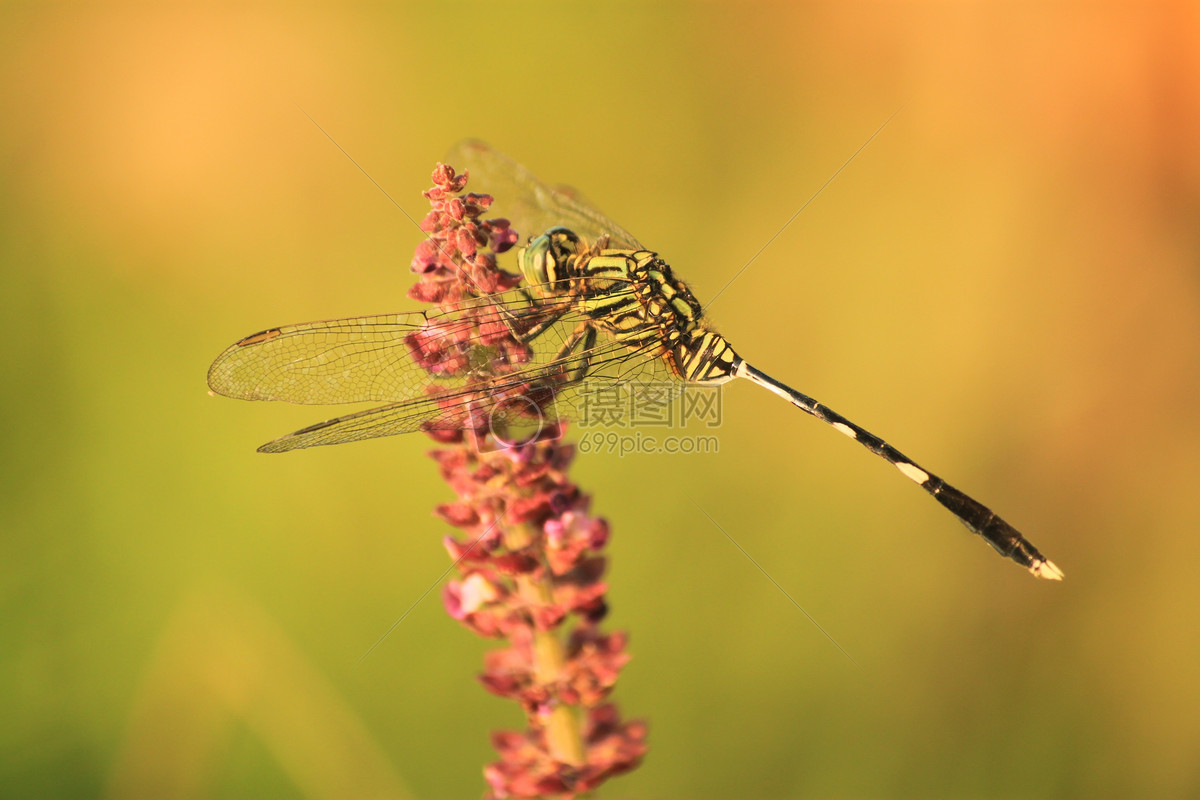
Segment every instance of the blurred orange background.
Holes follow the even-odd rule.
[[[285,322],[410,309],[408,261],[422,235],[305,116],[310,114],[413,218],[421,217],[431,168],[460,137],[484,137],[550,182],[572,183],[671,262],[702,300],[715,295],[898,108],[900,112],[712,305],[713,319],[747,359],[862,424],[1002,513],[1067,572],[1063,584],[1042,583],[997,557],[886,465],[760,389],[728,387],[718,455],[580,457],[574,474],[613,525],[610,625],[631,631],[633,659],[614,696],[627,716],[649,719],[651,752],[644,766],[606,790],[623,797],[1194,797],[1200,795],[1200,540],[1195,511],[1200,458],[1200,9],[1185,1],[1105,4],[909,3],[570,5],[405,4],[397,8],[265,5],[251,12],[13,3],[0,10],[2,410],[0,508],[0,777],[6,797],[477,797],[491,730],[521,725],[520,713],[474,683],[485,647],[443,614],[436,590],[361,664],[358,659],[448,566],[432,505],[450,499],[418,435],[268,457],[256,445],[333,413],[211,398],[203,382],[209,361],[239,336]],[[712,526],[698,503],[857,661],[857,669]]]

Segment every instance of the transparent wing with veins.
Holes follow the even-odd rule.
[[[554,401],[545,410],[552,420],[575,418],[580,394],[591,389],[674,379],[654,345],[635,350],[600,333],[591,347],[572,346],[590,320],[570,306],[570,300],[535,302],[536,286],[481,297],[459,308],[321,321],[272,328],[242,339],[219,356],[210,369],[208,379],[213,392],[234,398],[320,405],[384,401],[387,405],[331,419],[268,443],[259,450],[275,452],[423,430],[461,429],[466,415],[483,392],[498,395],[528,388],[530,384],[554,384]],[[535,237],[554,226],[566,226],[590,242],[606,236],[611,247],[643,249],[635,237],[591,206],[570,188],[547,186],[514,161],[483,142],[467,139],[453,148],[446,161],[457,169],[470,171],[471,185],[498,198],[491,212],[506,217],[523,238]],[[530,343],[529,362],[497,369],[498,349],[470,335],[480,323],[517,320],[521,328],[546,327]],[[460,357],[477,368],[440,377],[413,358],[409,336],[433,330],[451,339],[466,338]],[[503,410],[489,412],[500,422],[511,421]]]
[[[481,297],[459,308],[320,321],[277,327],[246,337],[225,350],[209,368],[208,383],[213,392],[238,399],[273,400],[315,405],[386,401],[382,406],[331,419],[263,445],[262,452],[276,452],[424,430],[459,429],[483,396],[498,398],[525,393],[530,386],[553,389],[553,399],[541,410],[547,420],[575,418],[581,393],[599,388],[672,379],[655,344],[636,350],[600,334],[588,348],[581,333],[591,320],[570,306],[569,301],[531,303],[527,293],[518,290]],[[502,351],[474,335],[481,323],[502,322],[518,330],[544,325],[544,330],[529,343],[525,358],[498,364]],[[453,358],[465,367],[440,376],[414,357],[410,336],[432,334],[454,344]],[[524,406],[485,408],[495,422],[515,423]]]
[[[564,226],[592,243],[606,235],[612,248],[645,249],[631,234],[592,206],[573,188],[547,186],[514,160],[478,140],[464,140],[451,149],[445,161],[459,171],[470,170],[469,187],[492,195],[496,200],[488,215],[507,218],[523,239],[539,236],[553,226]]]

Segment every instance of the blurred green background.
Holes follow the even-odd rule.
[[[210,398],[203,379],[209,362],[237,337],[278,323],[410,309],[408,262],[421,234],[303,115],[310,115],[416,218],[435,162],[462,136],[484,137],[550,182],[570,182],[672,262],[702,300],[715,294],[896,109],[903,110],[718,300],[712,317],[748,359],[878,433],[1008,517],[1067,572],[1064,584],[1041,582],[998,557],[887,465],[749,384],[726,389],[719,455],[580,457],[573,473],[613,525],[610,625],[631,631],[633,659],[614,695],[626,715],[649,720],[651,753],[642,768],[606,787],[608,797],[1200,797],[1200,539],[1195,509],[1200,470],[1200,11],[1186,1],[1118,4],[907,3],[559,5],[410,4],[393,11],[272,5],[237,13],[9,3],[0,15],[0,277],[3,434],[0,438],[0,784],[4,797],[476,797],[493,729],[521,725],[518,711],[475,685],[485,646],[445,616],[435,590],[361,665],[357,660],[449,565],[431,507],[450,498],[418,435],[268,457],[253,452],[261,442],[331,415],[329,411]],[[695,504],[719,522],[859,664],[854,666],[722,536]]]

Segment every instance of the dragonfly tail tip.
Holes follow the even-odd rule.
[[[1037,577],[1049,580],[1060,581],[1064,579],[1064,572],[1052,562],[1048,560],[1042,560],[1029,567],[1032,574]]]

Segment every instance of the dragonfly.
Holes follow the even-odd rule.
[[[446,163],[468,171],[473,185],[490,194],[516,230],[531,236],[516,255],[524,283],[512,291],[481,293],[449,308],[302,323],[268,329],[236,341],[212,363],[207,382],[216,395],[317,405],[382,401],[384,405],[330,419],[264,444],[259,452],[275,453],[409,432],[479,428],[482,413],[493,428],[536,416],[540,422],[574,418],[584,387],[640,387],[664,380],[684,385],[717,386],[738,378],[763,387],[879,456],[926,492],[998,552],[1043,579],[1061,580],[1064,573],[1000,515],[912,460],[887,442],[823,404],[750,365],[708,321],[701,304],[665,261],[573,190],[544,184],[518,163],[482,142],[467,140],[450,151]],[[496,343],[506,337],[515,347]]]

